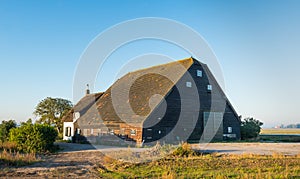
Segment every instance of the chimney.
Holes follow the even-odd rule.
[[[87,84],[86,95],[90,94],[89,85],[90,84]]]

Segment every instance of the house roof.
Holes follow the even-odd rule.
[[[90,108],[86,114],[80,118],[79,125],[81,126],[101,123],[100,119],[109,127],[113,127],[119,123],[124,123],[131,124],[135,126],[140,126],[142,123],[169,92],[171,89],[184,74],[194,62],[194,58],[188,58],[182,60],[169,63],[135,71],[127,74],[115,82],[97,101],[95,105]]]
[[[88,94],[86,95],[72,108],[62,119],[63,122],[73,122],[73,113],[75,112],[79,112],[82,117],[88,110],[103,94],[103,92],[99,92],[99,93],[92,94]]]

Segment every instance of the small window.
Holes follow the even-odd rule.
[[[114,130],[112,129],[110,129],[109,132],[110,135],[114,135]]]
[[[228,133],[232,133],[232,127],[228,127]]]
[[[197,75],[198,77],[202,77],[202,71],[201,70],[197,70]]]
[[[65,136],[70,137],[71,135],[71,127],[66,127],[65,130]]]
[[[192,87],[192,83],[190,82],[186,82],[186,87],[192,88],[190,87]]]
[[[80,118],[80,113],[79,112],[75,112],[73,115],[73,122]]]
[[[91,135],[93,135],[94,132],[92,128],[90,131],[91,131]]]
[[[80,135],[80,131],[81,132],[79,128],[77,128],[77,134]]]
[[[131,129],[130,133],[132,134],[130,135],[136,135],[136,130],[132,129]]]
[[[208,91],[212,91],[212,85],[207,85],[207,89]]]

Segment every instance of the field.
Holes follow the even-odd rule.
[[[262,129],[261,133],[260,134],[260,140],[263,141],[283,142],[300,142],[300,129],[287,129],[283,128],[285,129]]]
[[[260,134],[271,134],[269,135],[277,134],[292,135],[300,135],[300,129],[293,129],[283,128],[275,129],[271,128],[273,129],[262,129]]]
[[[288,155],[278,153],[282,150],[277,146],[281,144],[255,143],[248,144],[242,143],[236,143],[233,147],[240,144],[242,148],[256,145],[265,149],[274,147],[276,149],[270,151],[269,155],[263,155],[251,154],[254,147],[242,154],[228,153],[212,153],[194,152],[189,145],[182,149],[166,157],[161,159],[139,164],[118,161],[108,157],[98,150],[93,150],[86,145],[64,144],[69,147],[67,151],[62,151],[56,154],[42,156],[41,161],[25,167],[8,167],[2,166],[0,173],[0,177],[5,177],[12,178],[17,177],[58,178],[296,178],[300,176],[300,154],[292,154],[291,151],[299,151],[300,144],[284,144],[288,151],[284,150],[283,153],[291,153]],[[129,159],[137,154],[136,152],[128,151],[129,149],[123,148],[121,152],[114,149],[110,151],[116,155],[126,155]],[[228,148],[234,144],[230,143],[218,144]],[[159,148],[159,153],[166,150],[163,148]],[[213,143],[212,147],[217,147]]]
[[[176,157],[170,157],[144,164],[128,164],[112,162],[104,168],[101,168],[100,172],[100,176],[111,178],[134,178],[137,176],[143,178],[233,178],[290,178],[300,176],[300,156],[284,156],[275,154],[270,156],[253,155],[249,154],[241,155],[229,155],[207,154],[209,155],[191,156],[182,158]]]

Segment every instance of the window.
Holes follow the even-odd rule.
[[[114,135],[114,130],[112,129],[110,129],[109,132],[110,135]]]
[[[207,89],[208,91],[212,91],[212,85],[207,85]]]
[[[228,127],[228,133],[232,133],[232,127]]]
[[[73,122],[77,120],[79,117],[80,119],[80,113],[79,112],[75,112],[73,115]]]
[[[136,130],[132,129],[131,129],[130,133],[132,134],[130,135],[136,135]]]
[[[77,128],[77,134],[80,135],[80,131],[81,132],[79,128]]]
[[[190,87],[192,87],[192,83],[190,82],[186,82],[186,87],[192,88]]]
[[[202,77],[202,71],[201,70],[197,70],[197,75],[198,77]]]
[[[65,130],[65,136],[70,137],[71,135],[71,127],[66,127]]]
[[[91,135],[93,135],[93,131],[94,132],[92,128],[91,130]]]

